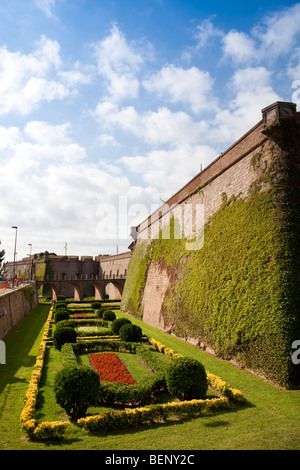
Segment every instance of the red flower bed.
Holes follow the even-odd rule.
[[[84,313],[75,313],[72,315],[76,316],[80,316],[84,317],[88,314]]]
[[[129,373],[126,368],[116,354],[108,352],[110,353],[89,354],[89,358],[94,369],[98,372],[100,377],[100,381],[107,382],[115,382],[129,385],[137,383],[134,379]]]

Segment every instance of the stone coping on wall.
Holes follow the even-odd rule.
[[[262,119],[226,150],[222,153],[211,163],[200,172],[178,191],[167,201],[136,227],[137,233],[137,238],[139,238],[139,234],[165,215],[177,205],[182,203],[191,196],[194,191],[208,184],[214,179],[254,151],[268,139],[262,132],[266,126],[278,119],[282,119],[295,118],[299,121],[299,113],[296,112],[296,105],[292,103],[278,101],[266,107],[261,110],[262,115]]]
[[[17,286],[13,287],[15,288],[8,287],[4,289],[0,289],[0,296],[7,295],[14,292],[18,290],[24,289],[24,287],[30,286],[30,285],[34,287],[35,286],[35,282],[27,282],[29,281],[22,283]]]

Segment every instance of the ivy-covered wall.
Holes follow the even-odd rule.
[[[135,249],[129,265],[125,285],[123,290],[121,304],[120,306],[121,310],[137,317],[142,318],[142,312],[140,308],[143,289],[145,284],[148,265],[146,255],[146,251],[147,247],[146,242],[142,242]]]
[[[164,300],[164,313],[166,322],[176,335],[194,337],[214,350],[218,356],[228,359],[234,359],[243,365],[283,386],[289,387],[300,383],[299,367],[293,365],[291,358],[293,341],[300,338],[300,272],[300,236],[299,128],[295,121],[279,121],[266,128],[265,133],[269,140],[263,149],[252,157],[249,171],[260,167],[259,178],[250,186],[247,198],[223,194],[223,203],[205,226],[203,247],[199,250],[186,251],[186,240],[173,237],[165,239],[162,234],[148,244],[140,244],[134,250],[123,295],[122,309],[134,315],[142,317],[141,307],[144,287],[147,280],[147,271],[152,262],[159,262],[163,268],[168,270],[170,277],[170,287]],[[167,230],[176,231],[177,221],[172,219]]]
[[[38,279],[42,279],[47,276],[48,276],[49,280],[55,279],[54,278],[54,276],[55,272],[52,266],[50,261],[45,261],[43,258],[42,260],[37,262],[35,265],[35,277]],[[43,285],[39,288],[38,293],[40,296],[47,295],[51,294],[51,290],[50,286],[46,284],[47,285]]]

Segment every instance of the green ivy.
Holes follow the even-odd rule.
[[[147,246],[145,241],[137,245],[133,253],[128,270],[126,281],[123,292],[120,307],[121,311],[127,312],[132,315],[137,317],[141,317],[143,315],[140,311],[140,303],[145,283],[146,274],[148,266],[147,264],[147,260],[145,257]]]
[[[282,247],[285,243],[283,230],[276,220],[276,213],[270,193],[254,195],[246,201],[238,200],[228,205],[224,203],[206,228],[203,249],[192,252],[181,266],[179,280],[174,283],[165,303],[169,323],[173,324],[175,335],[197,337],[213,348],[219,356],[226,358],[237,358],[246,366],[266,374],[275,380],[280,376],[285,382],[290,359],[289,350],[291,342],[289,323],[292,319],[293,313],[286,310],[290,303],[288,293],[290,280],[289,274],[285,269],[286,261],[282,252]]]
[[[32,286],[28,286],[28,287],[23,288],[22,292],[23,292],[24,297],[32,309],[33,303],[33,297],[32,293],[33,289]]]
[[[152,262],[159,262],[160,266],[168,270],[171,286],[164,302],[165,318],[172,327],[173,332],[179,336],[190,336],[198,339],[215,350],[218,355],[224,358],[237,360],[240,364],[253,370],[284,386],[300,383],[300,371],[291,362],[291,346],[293,341],[300,338],[300,317],[299,313],[300,295],[300,224],[299,139],[293,123],[278,123],[265,130],[268,139],[261,151],[252,158],[249,171],[256,171],[259,176],[254,184],[250,186],[247,198],[222,196],[222,205],[205,226],[203,248],[193,251],[186,251],[186,240],[176,238],[178,223],[173,219],[147,247],[138,246],[134,251],[125,286],[124,312],[131,301],[134,314],[142,316],[141,307],[142,292],[146,281],[147,270]],[[170,230],[171,238],[163,237]],[[264,159],[266,155],[272,155],[271,160]]]

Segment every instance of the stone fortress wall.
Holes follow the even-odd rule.
[[[190,237],[202,225],[206,224],[219,208],[224,199],[232,196],[247,197],[249,189],[254,182],[261,176],[263,169],[254,164],[256,155],[263,155],[264,161],[270,163],[272,159],[268,137],[263,133],[265,126],[282,117],[293,118],[300,120],[300,113],[296,113],[296,105],[292,103],[277,102],[262,110],[262,120],[258,123],[223,153],[175,194],[164,204],[136,227],[136,245],[144,241],[150,243],[152,239],[157,238],[160,230],[169,222],[172,215],[180,222],[181,230],[178,237]],[[148,269],[142,300],[143,318],[145,322],[163,329],[169,329],[163,318],[163,305],[165,297],[171,283],[167,269],[163,269],[158,262],[152,262]],[[201,247],[195,243],[194,249]],[[170,236],[166,232],[166,237]]]

